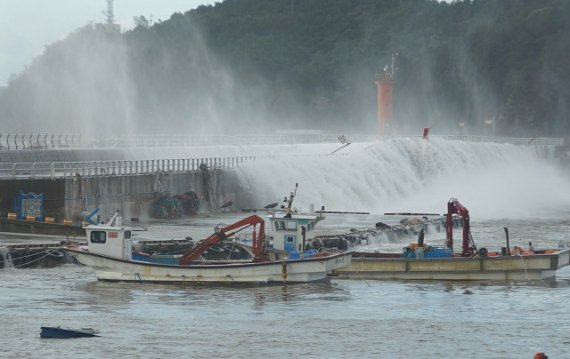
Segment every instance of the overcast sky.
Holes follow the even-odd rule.
[[[19,74],[35,58],[42,54],[46,45],[65,38],[69,33],[76,29],[92,22],[104,22],[105,18],[103,14],[107,7],[107,0],[0,0],[0,86],[5,86],[11,73]],[[114,0],[114,8],[115,22],[121,24],[123,29],[131,29],[133,25],[133,17],[138,15],[151,16],[155,20],[168,20],[173,12],[183,12],[197,7],[202,4],[215,4],[215,0]]]

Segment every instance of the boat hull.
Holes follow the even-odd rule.
[[[285,283],[318,281],[327,278],[328,274],[351,263],[351,253],[339,253],[324,257],[299,260],[290,260],[253,263],[198,265],[183,266],[124,260],[80,250],[67,248],[66,250],[80,263],[91,267],[95,270],[98,280],[117,281],[148,282],[181,283]]]
[[[465,258],[458,257],[444,258],[417,259],[403,258],[395,256],[384,257],[380,254],[354,254],[351,265],[334,271],[338,279],[392,280],[446,280],[469,281],[530,281],[554,278],[557,270],[570,264],[570,250],[562,250],[547,254],[536,254],[525,256],[508,256]]]

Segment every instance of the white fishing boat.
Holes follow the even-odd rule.
[[[181,283],[283,283],[306,282],[326,279],[328,274],[339,268],[350,265],[352,253],[344,252],[323,251],[308,258],[290,259],[279,259],[274,256],[270,257],[265,238],[265,221],[256,214],[223,228],[218,228],[214,234],[202,241],[178,259],[178,264],[153,263],[138,256],[133,260],[132,228],[122,226],[122,220],[118,213],[105,224],[91,224],[85,227],[88,240],[88,245],[69,244],[64,247],[78,262],[94,268],[98,280],[148,282]],[[208,249],[225,241],[230,241],[237,233],[253,226],[251,254],[250,259],[207,260],[203,255]]]

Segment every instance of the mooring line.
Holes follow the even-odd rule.
[[[522,261],[523,262],[523,266],[525,274],[527,281],[530,281],[530,279],[527,272],[526,262],[524,261],[523,256],[519,253],[518,255]]]
[[[64,248],[62,246],[52,251],[48,250],[45,250],[45,255],[27,262],[17,265],[12,264],[13,268],[18,268],[23,267],[35,262],[39,261],[60,250]],[[16,260],[17,260],[30,257],[35,256],[39,253],[36,253],[16,258]],[[8,252],[12,260],[12,263],[14,262],[14,257]]]

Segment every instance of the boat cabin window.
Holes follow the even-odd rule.
[[[130,239],[131,237],[131,231],[125,231],[124,234],[124,238],[126,239]]]
[[[275,224],[275,229],[279,231],[280,230],[296,230],[297,228],[297,222],[295,221],[276,221]]]
[[[297,228],[297,223],[294,221],[286,221],[286,229],[289,230],[296,230]]]
[[[91,244],[92,243],[106,243],[106,232],[104,231],[92,231],[90,237]]]

